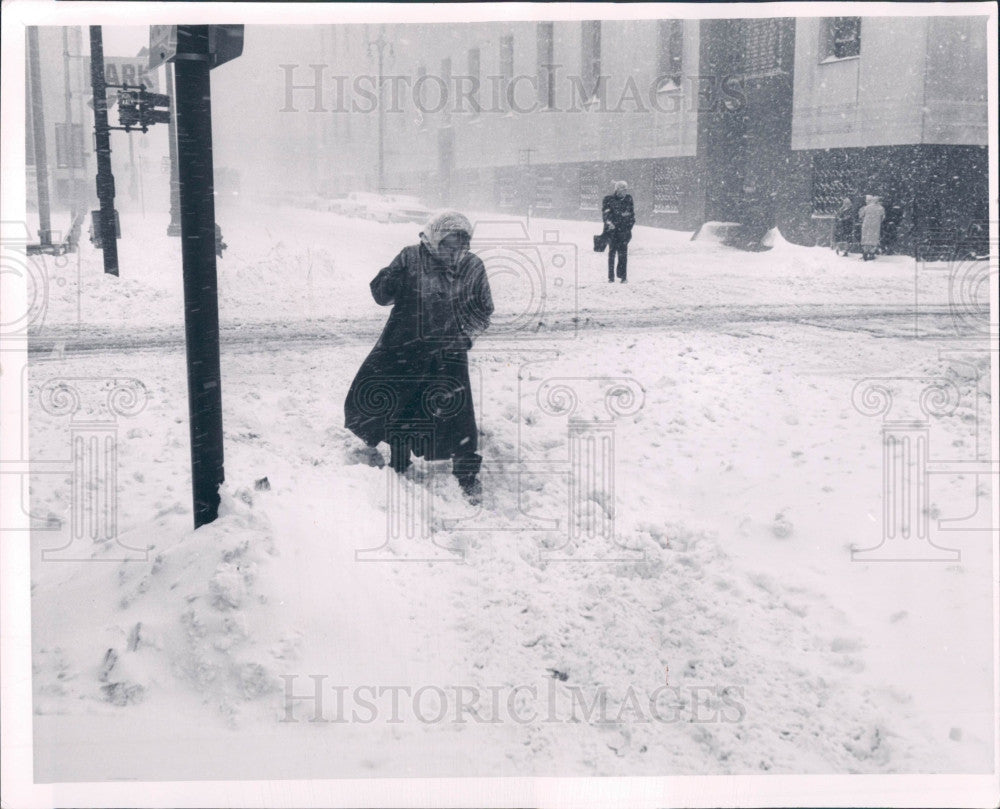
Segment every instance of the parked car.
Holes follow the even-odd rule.
[[[322,210],[340,214],[346,214],[348,205],[348,194],[343,193],[328,196],[324,194]]]
[[[369,218],[369,207],[378,203],[384,198],[379,195],[369,192],[350,192],[342,204],[342,210],[338,212],[351,216]]]
[[[432,212],[415,197],[402,195],[382,196],[378,201],[369,204],[367,214],[371,218],[382,223],[405,222],[414,222],[422,224],[426,222]]]

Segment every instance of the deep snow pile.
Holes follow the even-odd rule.
[[[989,393],[988,368],[932,358],[918,341],[870,337],[864,329],[734,318],[675,329],[655,325],[679,305],[858,304],[879,288],[882,302],[913,300],[913,269],[902,258],[865,264],[782,243],[771,253],[745,254],[642,228],[631,253],[629,286],[607,285],[602,256],[579,252],[578,303],[586,327],[555,339],[483,342],[471,358],[485,464],[483,508],[466,504],[446,464],[417,463],[408,476],[350,462],[354,439],[340,426],[347,387],[371,342],[284,346],[277,328],[262,345],[223,346],[227,487],[222,517],[192,533],[183,350],[37,356],[30,369],[32,392],[49,377],[136,377],[149,392],[149,406],[117,429],[120,542],[150,549],[147,559],[119,562],[115,543],[98,549],[95,560],[35,563],[32,570],[37,772],[40,780],[122,777],[345,777],[362,775],[635,774],[756,772],[969,772],[988,767],[992,755],[989,640],[990,543],[966,541],[959,564],[899,567],[850,562],[850,548],[877,543],[882,479],[879,424],[851,407],[851,389],[863,376],[953,376],[963,396],[959,407],[935,424],[935,445],[961,455],[988,433],[970,402]],[[233,322],[341,318],[344,332],[385,319],[368,295],[367,280],[414,230],[279,209],[225,230],[233,251],[220,263],[223,316]],[[313,675],[332,686],[466,687],[481,695],[537,692],[534,721],[477,722],[421,721],[388,722],[384,704],[375,722],[310,723],[311,703],[295,702],[290,723],[284,693],[312,694]],[[180,324],[179,262],[170,243],[163,253],[117,281],[101,277],[92,252],[84,252],[84,322],[100,313],[158,329]],[[568,474],[573,441],[595,435],[613,442],[613,485],[595,475],[576,493]],[[31,457],[52,460],[65,455],[68,425],[42,412],[32,398]],[[55,524],[70,518],[65,480],[32,481],[32,511]],[[612,722],[566,718],[575,694],[590,704],[604,688]],[[971,494],[957,479],[934,500],[945,516]],[[516,319],[520,291],[497,291],[499,323]],[[390,537],[394,501],[418,530]],[[47,327],[76,315],[69,296],[51,307]],[[382,235],[348,243],[322,234],[324,229]],[[589,223],[559,223],[560,230],[586,244]],[[34,533],[35,551],[60,546],[60,533]],[[648,696],[662,687],[660,713],[671,721],[650,719]],[[241,233],[262,245],[258,254],[240,255]],[[559,702],[558,721],[545,721],[548,695]],[[552,303],[564,318],[570,302],[562,290]],[[549,380],[572,380],[573,398]],[[266,474],[271,489],[255,492],[252,483]],[[602,327],[605,311],[625,314]]]
[[[148,547],[147,557],[111,562],[123,549],[113,542],[98,547],[89,564],[81,564],[74,575],[58,583],[58,604],[76,607],[70,612],[49,613],[46,599],[36,599],[34,619],[38,626],[59,626],[58,641],[41,643],[35,652],[35,713],[65,712],[76,699],[89,709],[102,702],[121,707],[153,700],[158,702],[193,695],[229,721],[236,721],[245,703],[257,701],[276,690],[275,662],[293,656],[296,642],[274,596],[271,567],[277,550],[265,517],[250,511],[245,503],[228,498],[218,521],[193,534],[186,525],[190,517],[177,508],[138,529],[119,536],[120,543],[134,547]]]

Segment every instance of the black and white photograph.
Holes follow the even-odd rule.
[[[998,724],[998,358],[997,7],[995,3],[138,3],[29,1],[4,3],[0,340],[3,662],[3,806],[997,806],[1000,799]]]

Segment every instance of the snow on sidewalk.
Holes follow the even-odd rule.
[[[850,388],[865,374],[919,369],[925,351],[913,343],[783,325],[762,325],[730,333],[588,332],[539,354],[536,347],[474,351],[473,369],[487,465],[483,513],[467,506],[445,465],[419,464],[398,491],[418,497],[430,492],[437,547],[416,548],[449,558],[436,564],[405,559],[394,545],[383,561],[357,561],[355,552],[385,545],[390,472],[344,462],[351,440],[340,426],[343,397],[366,347],[316,347],[307,351],[228,351],[223,355],[228,501],[219,523],[190,532],[183,354],[89,356],[35,364],[35,381],[60,373],[137,376],[152,393],[148,408],[119,430],[121,530],[156,545],[146,562],[36,563],[34,585],[38,767],[41,780],[131,773],[180,778],[204,771],[208,760],[219,777],[522,774],[621,774],[755,772],[966,772],[989,766],[990,662],[972,627],[986,626],[990,566],[972,547],[962,565],[903,575],[849,562],[848,546],[874,544],[867,512],[879,507],[878,427],[850,408]],[[595,490],[580,513],[567,512],[567,418],[539,409],[535,384],[551,376],[633,378],[643,390],[643,408],[615,422],[616,488],[613,500]],[[333,686],[469,687],[486,703],[495,688],[505,715],[500,723],[456,722],[454,700],[444,721],[387,723],[385,698],[376,722],[310,723],[312,703],[297,700],[287,723],[284,674],[296,696],[311,695],[314,674],[330,685],[324,711],[335,712]],[[54,457],[64,445],[66,426],[37,416],[31,425],[33,457]],[[566,541],[566,520],[590,520],[613,513],[617,540]],[[603,687],[613,721],[570,721],[576,697],[590,705]],[[66,493],[56,484],[36,491],[37,513],[66,518]],[[518,450],[540,466],[516,474],[492,459],[518,457]],[[950,693],[919,684],[930,665],[951,682]],[[894,671],[885,664],[923,654],[923,666]],[[960,411],[947,425],[957,442],[968,428]],[[172,763],[166,776],[148,757],[167,749]],[[601,398],[582,401],[580,416],[601,415]],[[648,695],[660,687],[660,717],[650,717]],[[546,721],[549,694],[555,694],[560,721]],[[968,694],[963,720],[954,720],[958,692]],[[632,691],[645,718],[621,708]],[[57,536],[38,534],[34,547],[57,547]],[[271,490],[254,492],[252,482],[266,474]]]

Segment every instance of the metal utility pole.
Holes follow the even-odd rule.
[[[134,145],[132,132],[128,132],[129,158],[130,170],[129,191],[130,199],[134,202],[138,195],[138,188],[137,184],[138,180],[136,173],[136,167]]]
[[[66,157],[69,173],[71,220],[75,223],[79,207],[76,173],[78,154],[76,150],[77,144],[73,119],[71,78],[69,44],[69,31],[68,27],[63,27],[62,32],[65,99],[64,116]]]
[[[43,249],[51,247],[51,226],[45,127],[39,55],[38,26],[29,26],[27,30],[27,40],[34,154],[39,216],[39,234],[40,244]]]
[[[216,253],[210,85],[209,25],[179,25],[177,29],[177,50],[174,69],[180,220],[181,227],[191,449],[194,522],[196,528],[216,520],[220,500],[219,489],[224,480],[223,434]]]
[[[384,115],[385,115],[382,90],[384,81],[383,75],[384,71],[384,56],[387,48],[390,58],[393,54],[392,45],[384,36],[384,30],[380,29],[378,37],[374,40],[369,42],[369,57],[373,56],[373,48],[377,51],[378,69],[378,175],[377,181],[379,194],[383,194],[385,189],[384,172]]]
[[[97,165],[96,185],[100,206],[100,236],[103,253],[105,273],[119,276],[117,245],[116,213],[114,207],[115,187],[111,164],[111,153],[107,106],[107,92],[104,71],[103,43],[101,26],[90,26],[91,62],[91,80],[94,110]]]
[[[167,236],[181,237],[178,165],[177,150],[177,133],[175,115],[170,116],[168,135],[170,171],[170,220],[167,230]],[[176,94],[174,80],[174,63],[169,62],[164,65],[165,71],[166,91],[171,100],[171,109],[176,109]]]

